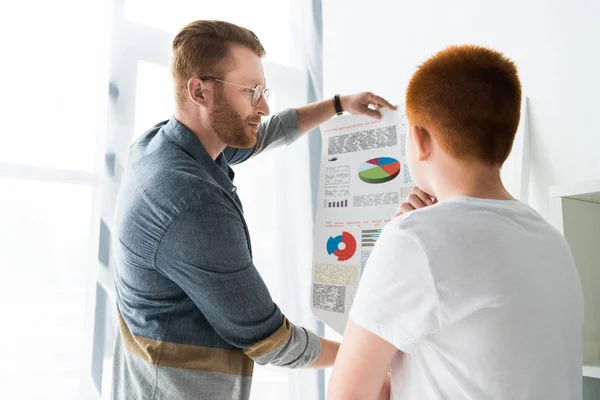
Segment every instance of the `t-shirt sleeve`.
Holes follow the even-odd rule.
[[[359,288],[350,312],[350,318],[353,322],[384,339],[406,354],[414,351],[420,339],[440,328],[438,299],[427,256],[418,242],[401,228],[401,222],[395,220],[386,226],[376,244],[366,266]]]

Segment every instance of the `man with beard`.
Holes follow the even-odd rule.
[[[177,104],[175,115],[169,120],[156,125],[132,145],[118,200],[115,218],[114,264],[119,322],[114,354],[112,391],[114,399],[248,399],[254,362],[290,368],[323,368],[333,365],[339,345],[289,321],[274,302],[253,263],[249,235],[229,164],[239,163],[270,148],[294,142],[297,138],[341,111],[379,117],[379,112],[368,106],[395,108],[385,100],[370,93],[336,97],[295,109],[288,109],[261,123],[262,118],[270,115],[261,58],[266,53],[256,36],[249,30],[221,21],[196,21],[183,28],[174,39],[172,68]]]

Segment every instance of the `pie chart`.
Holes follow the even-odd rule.
[[[379,157],[366,161],[360,166],[359,173],[359,178],[364,182],[372,184],[381,184],[392,180],[399,175],[401,167],[399,160],[389,157]]]
[[[327,242],[326,247],[327,247],[327,251],[330,255],[332,254],[338,257],[338,261],[346,261],[350,259],[355,254],[357,246],[356,240],[353,235],[347,232],[343,232],[342,234],[335,237],[330,237]],[[345,244],[343,249],[339,248],[341,243]]]

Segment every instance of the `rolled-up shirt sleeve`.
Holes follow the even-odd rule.
[[[257,142],[254,147],[247,149],[243,149],[228,147],[224,150],[225,156],[230,164],[238,164],[266,150],[290,144],[296,141],[300,135],[298,128],[298,114],[296,109],[290,108],[282,111],[274,115],[259,125],[259,132]]]
[[[159,245],[155,265],[158,270],[182,288],[204,315],[215,330],[225,341],[241,349],[259,364],[270,364],[292,368],[303,367],[315,361],[321,350],[320,340],[314,333],[304,328],[293,325],[282,313],[273,300],[264,282],[253,264],[243,222],[236,211],[217,202],[199,204],[184,211],[171,222]]]

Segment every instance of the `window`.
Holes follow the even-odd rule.
[[[137,79],[135,101],[135,111],[134,132],[132,142],[153,126],[162,121],[170,118],[175,109],[173,91],[173,87],[169,67],[155,64],[141,60],[137,62]]]
[[[0,335],[2,362],[0,369],[0,398],[80,399],[79,386],[81,371],[86,299],[86,282],[90,269],[90,245],[97,145],[106,90],[109,9],[102,0],[82,2],[72,0],[34,1],[5,3],[0,4],[1,25],[3,60],[0,76],[0,106],[4,112],[3,125],[0,135],[0,243],[0,296],[5,324]]]
[[[290,28],[291,10],[291,0],[263,0],[251,1],[229,0],[216,1],[178,0],[165,1],[159,0],[125,0],[125,18],[132,21],[175,34],[186,24],[195,20],[204,19],[225,20],[252,30],[260,39],[267,52],[266,60],[287,66],[291,64],[291,43],[292,33]]]
[[[85,307],[85,285],[89,252],[89,239],[92,203],[92,188],[87,185],[78,185],[9,178],[0,178],[0,207],[0,219],[2,226],[0,233],[0,267],[3,277],[0,281],[0,296],[5,324],[0,334],[3,361],[0,366],[0,398],[10,399],[15,398],[76,399],[80,376],[80,354],[83,343],[83,327]],[[35,385],[31,385],[31,377],[36,377]]]

